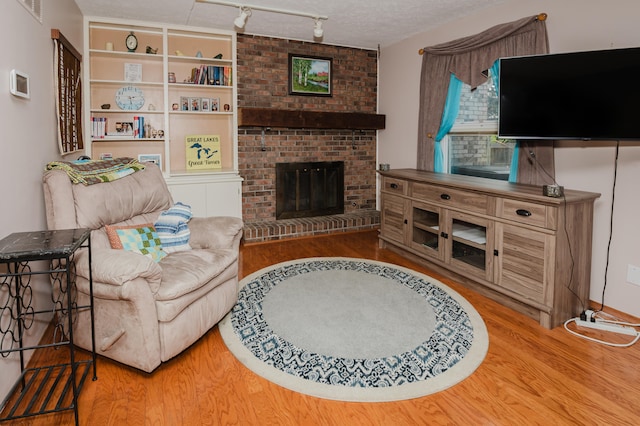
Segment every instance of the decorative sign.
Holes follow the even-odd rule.
[[[186,169],[189,171],[198,171],[216,169],[222,168],[220,146],[220,135],[188,135],[186,138]]]
[[[142,82],[142,64],[128,63],[124,63],[124,81],[129,82]]]

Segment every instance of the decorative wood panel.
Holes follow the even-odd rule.
[[[253,126],[261,127],[302,128],[325,129],[351,129],[355,130],[374,129],[384,129],[386,116],[377,114],[340,112],[329,112],[275,109],[265,108],[240,108],[238,112],[238,126],[243,127]]]

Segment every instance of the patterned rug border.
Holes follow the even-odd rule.
[[[287,373],[260,360],[250,349],[246,347],[234,329],[233,319],[234,309],[220,322],[219,327],[224,342],[235,357],[250,370],[270,381],[291,390],[316,397],[334,400],[358,402],[383,402],[404,400],[421,397],[444,390],[460,382],[472,374],[485,358],[489,343],[487,330],[483,320],[473,306],[457,292],[434,278],[422,273],[398,265],[366,259],[342,257],[314,257],[284,262],[264,268],[242,279],[240,283],[240,289],[261,276],[277,269],[308,262],[365,262],[372,265],[394,269],[417,277],[443,291],[463,308],[468,317],[473,330],[473,342],[467,353],[449,369],[427,379],[395,386],[377,387],[351,387],[319,383]]]

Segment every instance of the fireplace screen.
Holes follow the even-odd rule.
[[[276,219],[284,219],[339,214],[344,213],[344,162],[307,162],[303,163],[276,163]]]

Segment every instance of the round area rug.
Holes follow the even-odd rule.
[[[415,398],[441,391],[461,381],[473,373],[483,360],[488,350],[488,335],[484,322],[472,305],[456,292],[434,278],[400,266],[365,259],[345,258],[308,258],[277,264],[256,272],[241,281],[238,301],[231,312],[221,321],[219,327],[223,340],[232,353],[248,368],[266,379],[294,391],[322,398],[346,401],[374,402],[393,401]]]

